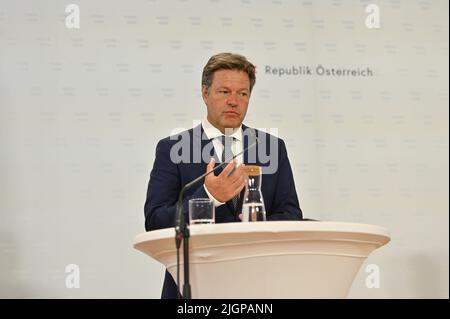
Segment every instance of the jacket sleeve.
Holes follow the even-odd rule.
[[[276,182],[274,201],[268,216],[267,220],[298,220],[302,219],[302,212],[300,208],[290,163],[288,157],[286,147],[284,141],[280,139],[279,148],[279,159],[278,176]]]
[[[171,140],[167,138],[162,140],[157,144],[154,164],[150,176],[147,193],[147,196],[144,208],[145,216],[145,227],[146,231],[174,227],[175,223],[176,203],[182,187],[179,166],[170,159]],[[190,198],[208,198],[201,182],[195,191],[183,199],[183,210],[186,222],[188,221],[188,202]]]

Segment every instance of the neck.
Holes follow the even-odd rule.
[[[222,134],[226,135],[230,135],[234,133],[234,131],[238,129],[241,125],[240,125],[236,127],[223,127],[216,124],[207,116],[207,121],[213,126],[219,130]]]

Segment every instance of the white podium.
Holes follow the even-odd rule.
[[[372,225],[336,222],[310,221],[272,221],[268,222],[230,223],[190,226],[190,281],[193,298],[346,298],[356,275],[362,264],[371,252],[389,242],[390,237],[386,229]],[[174,237],[175,233],[174,227],[139,234],[134,240],[134,247],[165,265],[176,281],[176,250]],[[180,281],[183,282],[183,265],[180,264]],[[183,261],[181,248],[179,260]]]

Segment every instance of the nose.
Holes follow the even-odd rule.
[[[227,105],[232,106],[237,106],[238,104],[238,99],[237,94],[231,94],[228,98],[226,102],[227,102]]]

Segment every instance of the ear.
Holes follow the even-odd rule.
[[[205,103],[206,103],[206,102],[208,95],[208,91],[205,85],[202,85],[202,90],[201,88],[202,96],[202,97]]]

